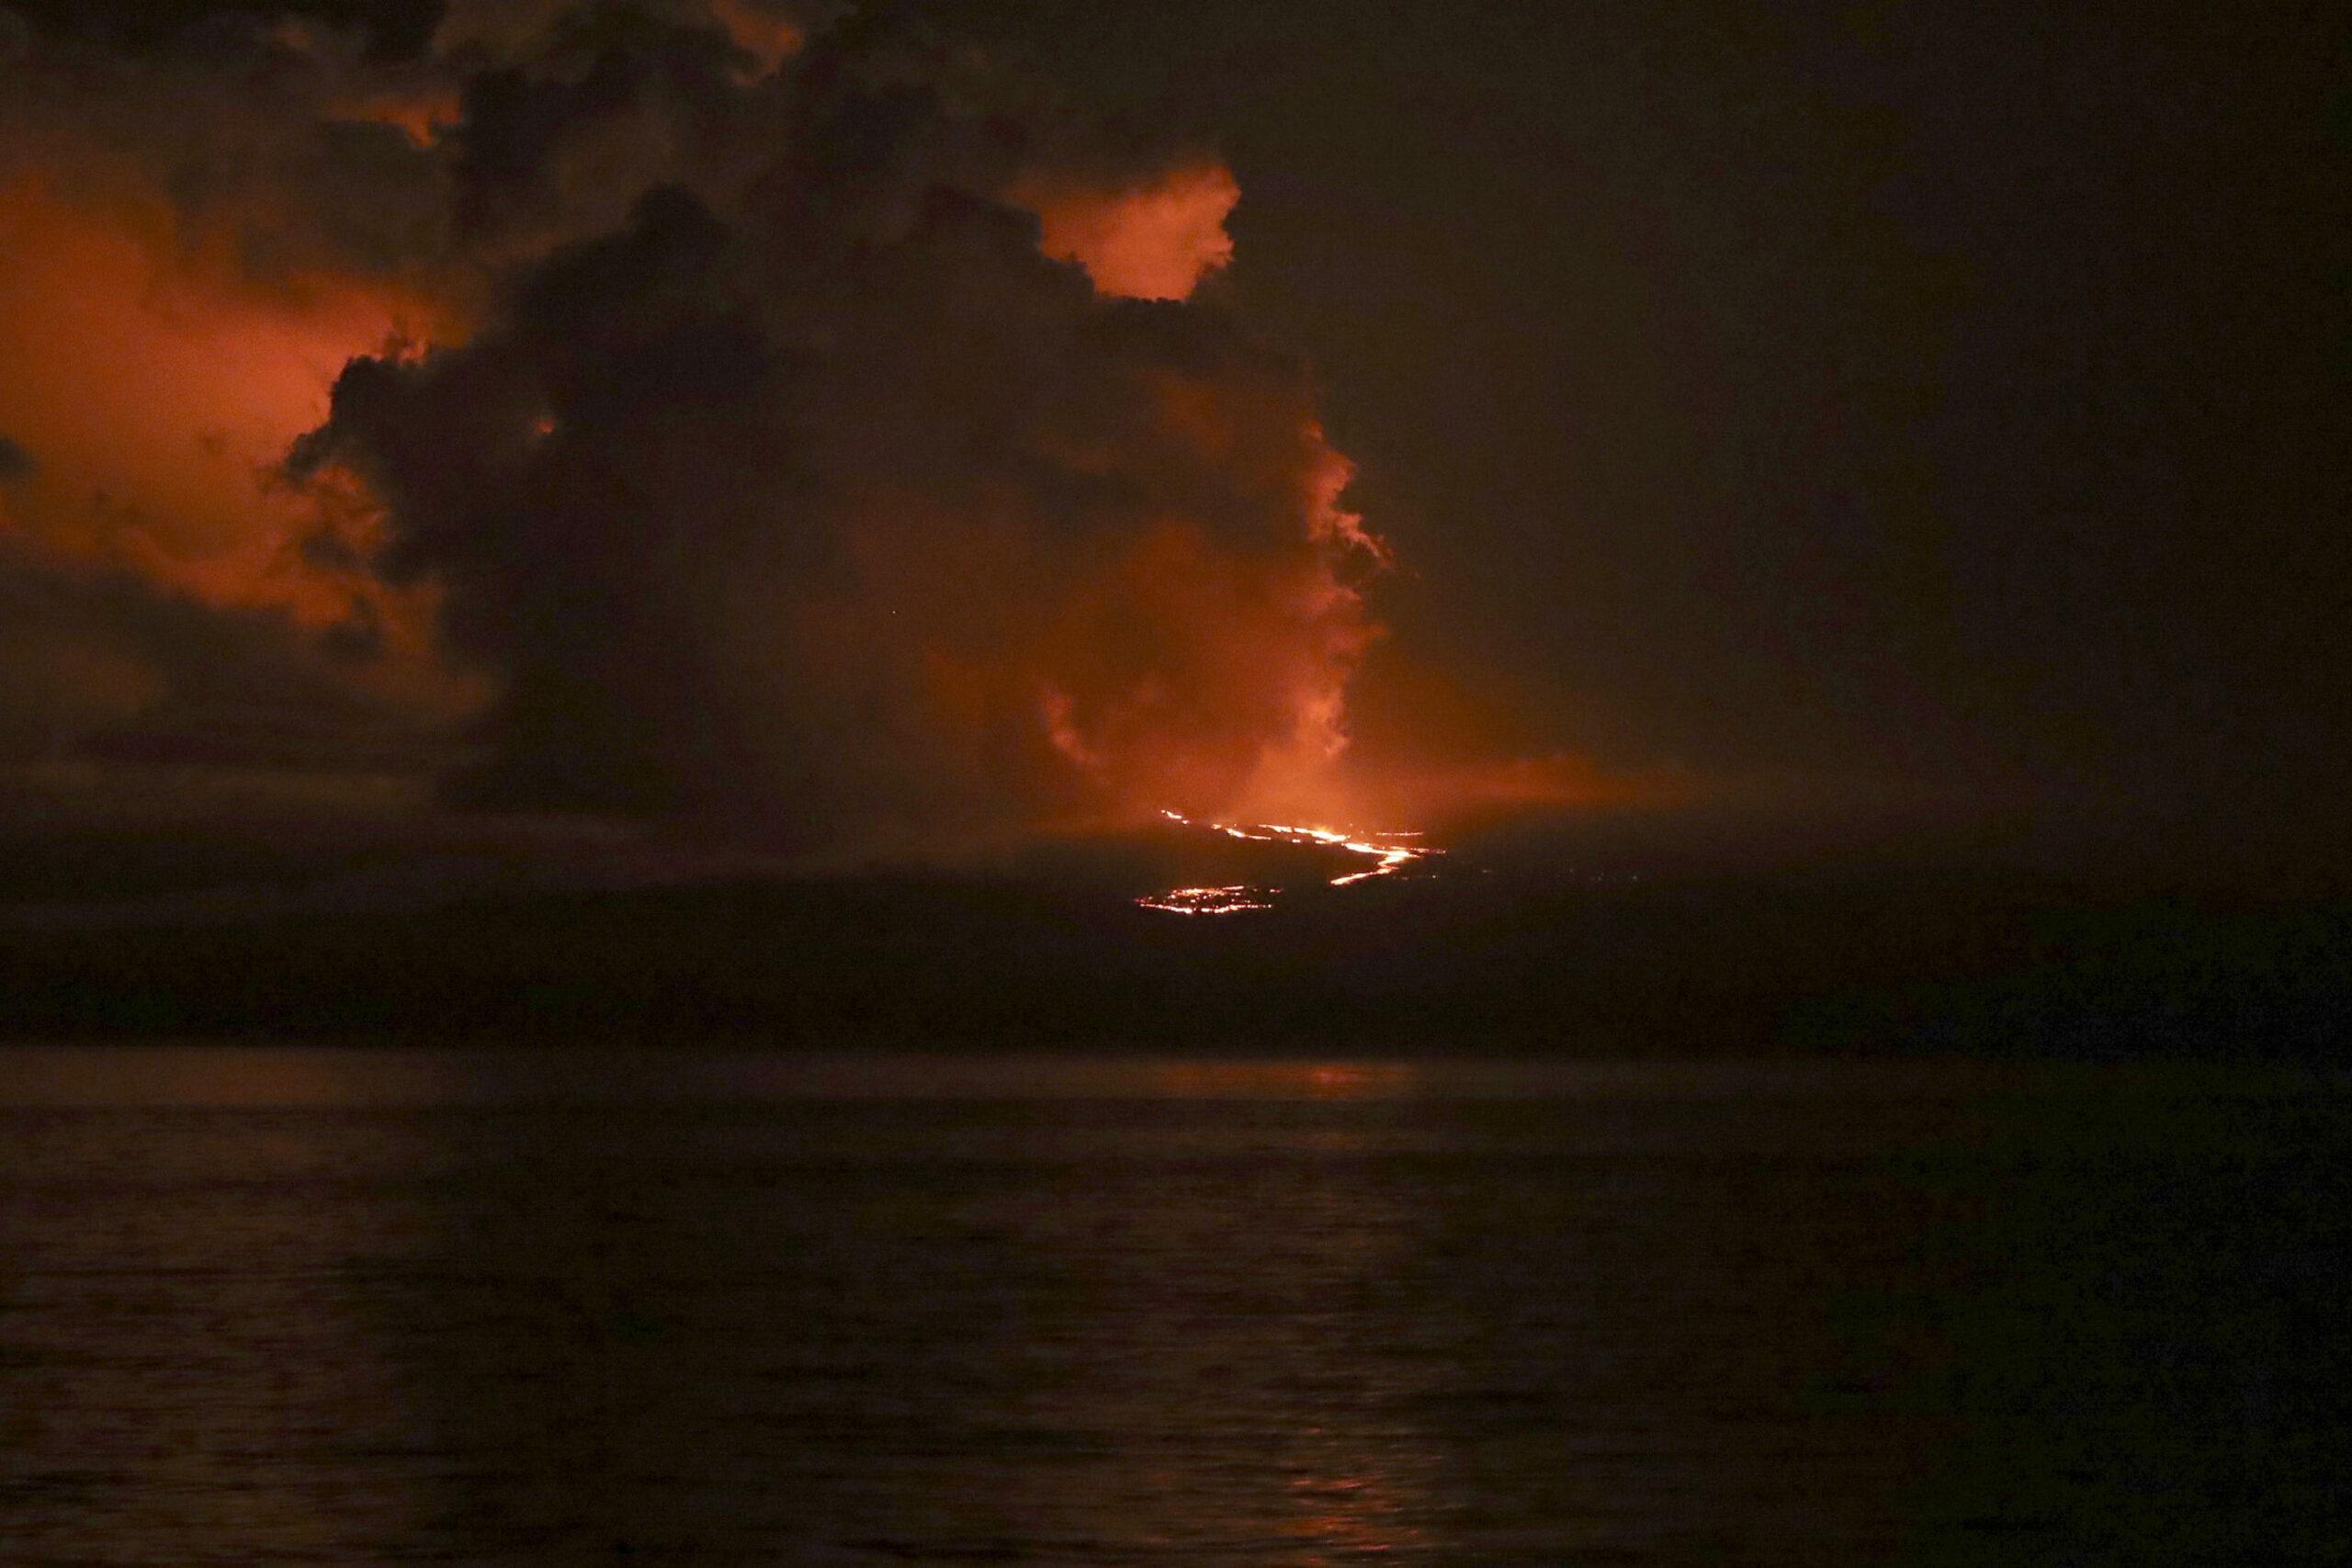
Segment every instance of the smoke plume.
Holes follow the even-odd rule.
[[[1332,786],[1350,678],[1379,633],[1362,595],[1385,552],[1340,501],[1351,467],[1324,439],[1306,367],[1254,336],[1208,283],[1230,261],[1235,179],[1210,149],[1082,124],[1037,83],[912,25],[742,1],[458,4],[420,54],[395,60],[314,24],[225,22],[137,56],[31,36],[0,71],[0,543],[50,693],[19,700],[56,745],[98,745],[277,649],[269,700],[314,712],[353,703],[463,736],[471,759],[441,782],[465,802],[690,818],[790,840],[910,827],[1095,820],[1144,811],[1294,807]],[[236,652],[153,627],[164,620],[233,627]]]

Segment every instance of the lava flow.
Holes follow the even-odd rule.
[[[1224,886],[1176,888],[1136,899],[1140,907],[1183,915],[1220,915],[1271,908],[1272,904],[1264,900],[1283,891],[1278,888],[1255,888],[1242,884]]]
[[[1410,864],[1444,852],[1422,844],[1397,841],[1419,838],[1417,832],[1352,833],[1332,829],[1278,824],[1202,823],[1172,810],[1162,810],[1161,817],[1183,827],[1198,827],[1238,840],[1332,849],[1369,858],[1371,865],[1330,878],[1328,886],[1341,887],[1396,874]],[[1268,909],[1283,888],[1244,885],[1174,888],[1136,898],[1138,907],[1182,915],[1225,915]]]

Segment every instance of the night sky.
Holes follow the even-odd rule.
[[[699,842],[835,855],[1111,829],[1159,807],[1640,826],[1645,844],[1771,842],[2279,893],[2342,885],[2347,690],[2342,37],[2317,7],[1559,6],[961,1],[842,11],[743,1],[609,9],[568,33],[556,7],[291,6],[303,24],[204,20],[208,6],[22,5],[0,16],[8,252],[0,270],[0,726],[12,843],[57,848],[160,824],[195,863],[218,839],[615,842],[683,825]],[[1152,254],[1123,283],[1103,247],[1153,199]]]

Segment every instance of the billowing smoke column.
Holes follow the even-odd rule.
[[[1304,784],[1339,749],[1341,691],[1374,632],[1349,573],[1374,554],[1336,498],[1344,465],[1321,439],[1306,376],[1214,307],[1119,294],[1184,295],[1226,253],[1203,238],[1233,202],[1231,180],[1184,148],[1120,176],[1043,168],[1055,142],[1007,117],[996,83],[944,51],[854,32],[821,38],[784,74],[736,82],[700,34],[629,58],[670,94],[726,103],[691,166],[654,171],[614,230],[571,241],[507,275],[478,333],[462,346],[355,361],[335,387],[332,419],[298,448],[298,478],[348,469],[383,501],[382,572],[441,586],[449,648],[501,677],[489,757],[460,786],[484,801],[718,816],[791,832],[871,819],[908,822],[1227,806],[1253,791]],[[520,89],[472,94],[459,145],[529,186],[602,106],[544,104],[534,114],[538,155],[513,168],[474,118]],[[1051,190],[1052,240],[1020,197]]]
[[[1343,744],[1344,688],[1376,632],[1359,591],[1382,552],[1340,502],[1350,467],[1323,439],[1304,367],[1247,333],[1204,283],[1229,261],[1233,177],[1199,146],[1115,141],[1075,123],[1036,87],[917,28],[791,13],[759,2],[492,5],[460,1],[424,57],[386,63],[315,29],[232,29],[165,62],[60,53],[22,65],[21,158],[0,175],[17,205],[138,235],[142,265],[202,295],[223,340],[293,332],[325,370],[309,392],[232,374],[208,391],[198,352],[153,445],[292,442],[282,470],[247,461],[202,507],[220,515],[200,543],[170,534],[175,453],[126,471],[160,502],[107,515],[62,490],[0,516],[1,541],[48,564],[241,617],[341,660],[355,686],[405,701],[387,661],[431,664],[448,692],[481,690],[450,791],[483,804],[689,816],[792,840],[875,828],[1086,820],[1150,811],[1309,810]],[[200,178],[144,112],[200,88],[210,107]],[[74,430],[28,431],[1,483],[29,493]]]

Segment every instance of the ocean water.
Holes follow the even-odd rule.
[[[120,1048],[0,1055],[0,1563],[2231,1563],[2340,1561],[2348,1515],[2352,1097],[2340,1075],[1917,1066],[1566,1066],[591,1055]]]

